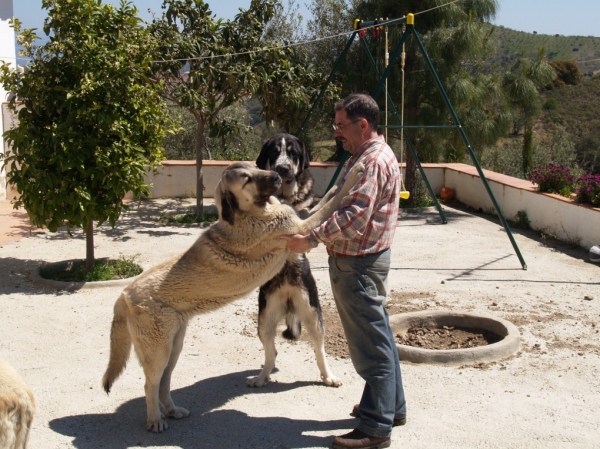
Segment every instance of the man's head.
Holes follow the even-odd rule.
[[[334,136],[342,142],[345,149],[351,153],[354,154],[363,143],[369,140],[377,135],[377,127],[379,123],[379,107],[373,98],[366,94],[351,94],[334,105],[335,114],[334,130]]]

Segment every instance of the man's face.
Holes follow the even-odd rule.
[[[355,153],[365,140],[362,134],[362,129],[365,125],[362,121],[366,122],[366,119],[351,120],[348,118],[345,110],[340,110],[335,112],[335,119],[334,124],[336,128],[334,132],[334,137],[342,142],[344,149],[353,154]]]

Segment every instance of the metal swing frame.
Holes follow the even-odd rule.
[[[344,49],[335,61],[333,69],[313,103],[307,115],[295,136],[300,136],[304,131],[312,114],[338,70],[341,62],[346,55],[361,29],[398,24],[405,24],[405,29],[390,58],[384,73],[380,74],[374,59],[366,43],[360,38],[376,74],[379,78],[379,82],[372,95],[374,99],[378,98],[382,91],[394,65],[402,52],[403,45],[410,35],[414,37],[438,89],[442,95],[445,103],[454,121],[454,125],[425,126],[397,125],[391,125],[379,126],[394,129],[401,129],[406,140],[408,148],[411,152],[441,218],[443,224],[447,224],[447,220],[440,204],[426,176],[420,161],[406,131],[409,128],[453,128],[457,129],[463,140],[470,156],[506,232],[523,269],[527,269],[526,263],[518,247],[507,221],[502,212],[461,123],[432,63],[420,37],[414,26],[414,14],[409,14],[403,18],[369,21],[363,21],[357,18],[354,22],[354,31],[349,38]],[[334,185],[345,162],[350,154],[345,150],[342,157],[327,189],[328,190]],[[398,111],[387,90],[387,99],[398,122],[403,123],[399,116]]]

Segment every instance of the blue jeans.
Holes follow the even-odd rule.
[[[406,415],[406,404],[402,382],[398,353],[385,304],[387,292],[387,282],[390,266],[390,248],[379,253],[358,257],[329,257],[329,270],[333,295],[346,337],[352,362],[357,372],[366,382],[359,408],[361,417],[358,429],[369,435],[377,437],[390,437],[394,418],[398,415]]]

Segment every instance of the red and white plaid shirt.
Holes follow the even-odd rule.
[[[340,187],[352,166],[359,162],[364,163],[365,171],[363,176],[343,200],[339,209],[322,225],[311,232],[309,239],[315,239],[325,244],[328,249],[341,254],[351,256],[365,255],[379,252],[391,247],[397,224],[399,208],[400,177],[399,166],[395,155],[381,135],[364,143],[358,151],[351,157],[343,174],[337,183]]]

